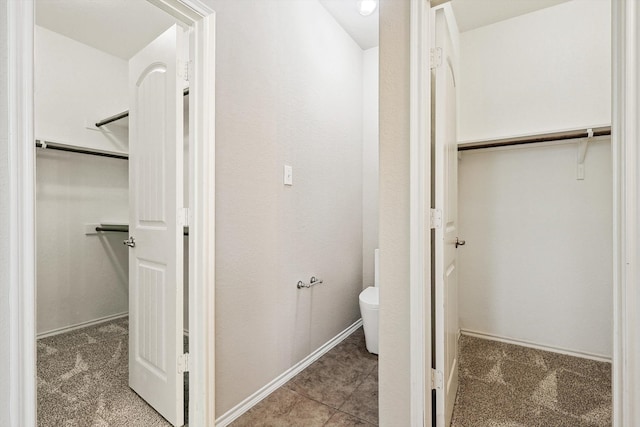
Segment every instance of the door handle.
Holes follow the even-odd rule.
[[[462,246],[466,244],[466,241],[464,240],[459,240],[457,236],[455,242],[455,248],[458,248],[458,246]]]
[[[130,236],[129,239],[123,241],[123,244],[133,248],[134,246],[135,248],[135,240],[133,236]]]

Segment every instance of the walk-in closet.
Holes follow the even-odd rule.
[[[432,68],[434,109],[434,210],[439,221],[434,230],[435,371],[442,376],[442,387],[435,392],[438,426],[533,425],[611,426],[611,368],[613,317],[613,220],[611,134],[611,95],[610,2],[606,0],[579,0],[538,2],[500,7],[501,2],[455,0],[433,11],[436,26]]]
[[[182,425],[187,422],[188,376],[186,362],[182,371],[176,370],[166,349],[172,345],[176,353],[188,354],[187,310],[188,228],[171,219],[170,204],[188,207],[188,115],[189,93],[187,71],[176,69],[188,63],[188,38],[173,18],[145,0],[121,2],[98,2],[37,0],[36,5],[35,58],[36,211],[37,279],[37,381],[39,426],[81,425]],[[145,248],[159,239],[153,233],[164,233],[159,255]],[[172,390],[169,401],[160,391],[166,382]],[[183,298],[165,292],[171,286],[181,290]],[[177,249],[168,255],[174,262],[162,261],[171,247]],[[169,173],[180,173],[170,180]]]

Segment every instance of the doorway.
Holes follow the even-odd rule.
[[[178,64],[188,64],[188,40],[174,19],[149,3],[142,1],[128,3],[125,8],[87,9],[83,3],[36,2],[35,72],[36,194],[37,299],[38,343],[39,425],[58,425],[70,422],[124,424],[132,418],[143,424],[157,424],[165,418],[173,425],[183,425],[186,418],[188,373],[174,369],[185,353],[183,334],[183,289],[188,284],[183,275],[183,225],[176,216],[184,209],[183,156],[188,138],[183,142],[183,104],[188,108],[188,98],[183,102],[183,85],[188,83],[185,73],[177,73]],[[146,20],[145,31],[128,34],[110,27],[101,28],[99,22],[125,22]],[[128,39],[128,44],[117,40],[118,36]],[[132,23],[122,28],[137,28]],[[76,19],[84,24],[71,25]]]
[[[434,113],[434,209],[441,211],[442,223],[435,229],[435,369],[444,379],[436,391],[437,425],[449,426],[500,422],[556,424],[560,422],[611,425],[611,365],[613,333],[612,252],[612,169],[610,135],[610,64],[599,60],[585,72],[573,69],[578,64],[566,62],[570,55],[588,51],[600,58],[609,58],[609,2],[562,1],[481,23],[492,14],[489,9],[481,19],[456,0],[435,10]],[[557,65],[546,74],[533,70],[543,57]],[[559,24],[579,15],[589,31]],[[496,406],[487,405],[481,396],[490,388]],[[452,252],[458,255],[452,263],[446,255]],[[588,385],[597,377],[598,387]],[[500,401],[503,392],[511,398]],[[600,34],[592,41],[588,34]],[[455,95],[447,97],[447,87]],[[452,158],[459,170],[450,166]]]
[[[213,26],[214,20],[213,11],[197,1],[156,1],[156,5],[167,11],[177,19],[181,27],[190,30],[188,36],[192,44],[190,55],[192,59],[191,75],[190,128],[192,132],[192,145],[189,158],[191,180],[196,184],[190,187],[190,204],[196,207],[184,212],[186,219],[190,219],[191,230],[199,232],[190,242],[192,257],[189,263],[190,276],[198,279],[197,286],[191,280],[190,291],[196,298],[189,313],[193,327],[191,331],[191,372],[200,372],[190,387],[193,397],[190,402],[195,409],[191,414],[192,419],[203,424],[213,417],[213,347],[207,338],[213,325],[213,275],[212,266],[204,260],[213,259],[213,198],[209,197],[213,191],[211,178],[214,167],[213,129],[203,120],[213,118]],[[21,324],[21,333],[12,337],[19,337],[25,343],[15,348],[21,355],[21,381],[12,383],[25,391],[22,399],[14,401],[21,409],[13,413],[20,414],[21,425],[34,424],[35,408],[35,372],[29,368],[29,360],[35,361],[34,342],[28,344],[29,339],[35,338],[35,325],[28,320]],[[34,27],[32,4],[9,8],[8,27],[14,29],[18,21],[21,33],[17,40],[32,40]],[[22,275],[20,293],[34,295],[34,290],[25,282],[35,275],[35,266],[31,263],[32,273]],[[48,144],[43,140],[40,144],[56,149],[55,154],[62,154],[70,144]],[[20,216],[22,225],[28,223],[33,206],[25,208]],[[25,61],[16,66],[31,70],[33,65],[28,54]],[[31,72],[25,73],[9,74],[10,78],[30,79]],[[34,138],[30,138],[30,147],[24,148],[34,160]],[[33,105],[28,91],[22,91],[25,105]],[[34,300],[28,298],[21,301],[33,306]],[[19,56],[28,50],[24,48],[18,50]],[[94,153],[74,153],[88,156]],[[102,232],[114,232],[114,230],[98,230]],[[99,149],[90,151],[113,151]],[[87,127],[96,124],[88,122]],[[23,191],[29,192],[26,185]],[[32,131],[25,132],[34,135]]]

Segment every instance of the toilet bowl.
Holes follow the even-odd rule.
[[[378,354],[378,326],[379,304],[379,288],[371,286],[361,292],[359,296],[359,302],[364,331],[367,350],[371,353]]]
[[[360,293],[359,298],[359,303],[365,336],[366,346],[367,350],[371,353],[378,354],[378,330],[379,308],[379,250],[375,248],[374,255],[374,286],[369,286]]]

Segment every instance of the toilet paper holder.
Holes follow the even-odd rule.
[[[318,284],[322,284],[323,280],[322,279],[318,279],[314,276],[312,276],[309,281],[309,283],[305,283],[302,281],[298,281],[297,284],[297,288],[300,289],[305,288],[309,288]]]

